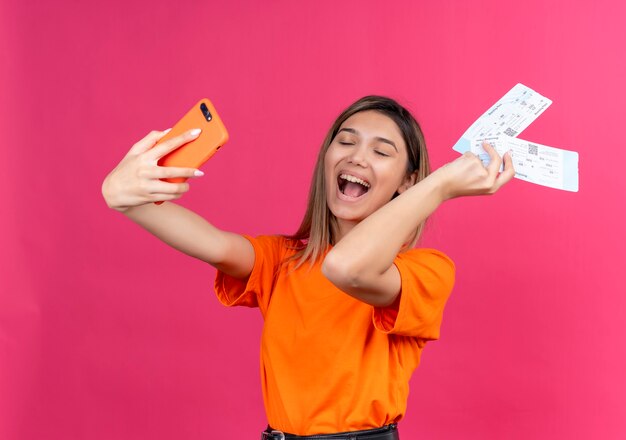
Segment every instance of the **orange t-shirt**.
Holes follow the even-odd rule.
[[[256,261],[248,280],[239,280],[218,272],[214,285],[218,298],[225,306],[259,307],[264,319],[261,343],[261,378],[265,409],[270,426],[292,434],[309,435],[376,428],[399,421],[405,413],[410,375],[418,365],[421,351],[426,341],[438,339],[444,306],[454,284],[454,264],[445,254],[431,249],[413,249],[398,255],[394,262],[400,273],[402,286],[399,301],[393,306],[382,308],[373,307],[342,292],[323,276],[320,261],[311,267],[306,263],[296,270],[289,273],[290,266],[281,265],[282,260],[295,252],[286,245],[290,242],[281,236],[261,236],[257,238],[248,237],[254,248]]]

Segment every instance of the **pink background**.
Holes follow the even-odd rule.
[[[255,439],[265,424],[258,374],[258,344],[262,322],[257,309],[226,310],[216,302],[212,287],[214,269],[165,246],[123,216],[107,208],[100,194],[101,181],[134,143],[152,129],[166,129],[203,95],[213,100],[230,130],[231,140],[209,164],[181,202],[222,228],[250,234],[293,232],[303,212],[313,162],[322,138],[339,111],[363,94],[392,95],[412,109],[424,127],[434,167],[458,157],[450,147],[480,114],[519,81],[551,98],[555,103],[520,137],[580,153],[580,193],[566,193],[515,180],[495,197],[454,200],[442,206],[432,220],[424,244],[442,249],[458,263],[458,282],[446,311],[441,340],[428,346],[413,378],[408,413],[401,425],[402,439],[517,439],[626,438],[625,206],[623,170],[626,156],[623,138],[626,66],[626,8],[622,1],[475,1],[231,2],[111,1],[98,6],[80,1],[33,2],[5,0],[0,3],[0,121],[3,170],[0,174],[0,439]]]

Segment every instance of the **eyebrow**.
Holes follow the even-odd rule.
[[[382,137],[375,137],[374,139],[380,142],[386,143],[390,145],[398,152],[398,149],[393,141],[390,140]],[[359,135],[358,131],[354,129],[350,128],[341,128],[338,133],[344,131],[357,135]]]

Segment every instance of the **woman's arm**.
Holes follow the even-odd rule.
[[[253,248],[250,242],[240,235],[220,230],[192,211],[174,203],[166,202],[159,206],[152,203],[131,208],[124,212],[127,217],[170,246],[188,255],[206,262],[232,277],[243,279],[247,278],[252,270],[255,257]]]
[[[220,230],[193,212],[176,204],[166,202],[161,205],[156,205],[152,202],[178,199],[189,190],[189,183],[171,183],[159,180],[163,178],[185,177],[189,178],[201,175],[197,170],[189,168],[161,167],[156,164],[161,157],[197,137],[199,133],[190,131],[167,141],[155,147],[156,142],[167,132],[152,132],[136,144],[131,149],[121,162],[105,179],[102,186],[102,194],[109,207],[123,213],[133,221],[169,245],[182,252],[204,261],[231,276],[244,279],[250,274],[254,264],[254,250],[250,242],[240,235]]]
[[[392,263],[415,229],[446,200],[461,196],[493,194],[514,176],[514,170],[510,153],[504,155],[504,171],[499,173],[502,160],[489,144],[482,144],[492,159],[487,169],[475,155],[468,153],[439,169],[423,180],[412,186],[362,221],[341,239],[326,256],[322,266],[323,273],[330,281],[343,291],[360,300],[375,306],[388,306],[395,301],[401,290],[400,274]]]

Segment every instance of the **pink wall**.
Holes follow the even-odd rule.
[[[225,310],[213,296],[213,269],[174,251],[105,206],[99,192],[102,180],[136,140],[152,129],[166,129],[197,99],[206,95],[216,103],[230,131],[232,141],[204,168],[208,175],[193,182],[193,189],[181,202],[221,227],[250,234],[292,232],[302,215],[313,160],[326,130],[340,109],[364,94],[388,94],[409,105],[423,124],[435,167],[458,156],[450,148],[474,119],[518,81],[553,99],[555,103],[524,133],[522,138],[580,152],[580,193],[569,193],[514,181],[495,197],[454,200],[440,207],[424,243],[445,250],[458,264],[458,282],[446,312],[441,340],[428,346],[413,380],[408,414],[401,426],[403,439],[550,439],[626,437],[626,290],[623,285],[626,256],[623,128],[626,68],[626,9],[622,1],[567,2],[563,1],[301,2],[123,2],[25,2],[5,0],[0,5],[0,124],[4,167],[0,175],[0,439],[209,439],[219,430],[220,438],[255,439],[265,423],[258,376],[258,344],[261,320],[257,310]]]

